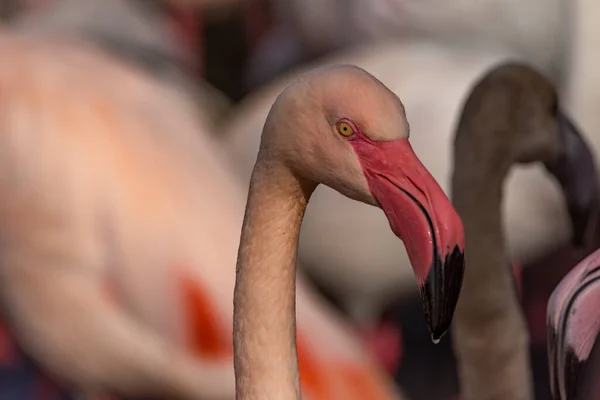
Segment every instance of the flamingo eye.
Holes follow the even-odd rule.
[[[354,129],[349,123],[345,122],[339,122],[337,125],[337,130],[339,134],[345,137],[350,137],[355,134],[355,130]]]

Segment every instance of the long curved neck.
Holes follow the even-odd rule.
[[[465,254],[466,269],[459,303],[463,303],[463,307],[472,306],[475,310],[480,309],[480,303],[474,300],[481,296],[485,304],[489,298],[488,286],[498,285],[497,279],[504,276],[510,266],[503,233],[502,217],[503,185],[512,164],[495,148],[505,135],[496,126],[504,126],[501,121],[494,120],[500,117],[489,111],[491,107],[481,106],[477,109],[474,101],[469,101],[464,109],[464,114],[471,113],[470,117],[463,116],[458,126],[454,144],[454,168],[452,177],[451,192],[452,202],[463,223],[467,250]],[[478,320],[478,315],[472,315],[473,320]],[[481,103],[489,104],[489,101]]]
[[[283,165],[269,160],[260,153],[252,175],[238,256],[234,300],[234,357],[237,399],[300,399],[300,394],[296,346],[295,293],[297,249],[302,218],[312,190]]]
[[[458,360],[461,379],[462,395],[466,398],[480,399],[511,398],[524,400],[532,398],[532,389],[527,347],[527,334],[515,289],[502,229],[502,187],[507,171],[501,168],[495,171],[483,169],[486,159],[482,158],[475,162],[475,153],[461,150],[452,181],[452,197],[453,203],[463,222],[466,242],[465,262],[466,266],[461,294],[455,313],[453,325],[453,345]]]

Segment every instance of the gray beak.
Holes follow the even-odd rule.
[[[545,163],[546,168],[558,181],[563,191],[572,223],[572,244],[578,248],[582,248],[589,244],[595,231],[600,209],[600,198],[598,188],[598,180],[595,162],[592,152],[574,124],[563,114],[559,112],[557,117],[562,143],[563,153],[554,161]]]

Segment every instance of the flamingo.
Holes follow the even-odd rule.
[[[503,184],[513,165],[519,163],[543,162],[546,168],[559,182],[563,190],[573,226],[573,242],[578,246],[582,246],[591,232],[599,211],[598,181],[592,152],[575,127],[561,110],[555,88],[547,78],[527,65],[508,63],[493,68],[475,83],[464,105],[457,129],[454,146],[454,170],[452,180],[452,200],[464,223],[466,243],[470,250],[466,254],[467,271],[453,326],[453,344],[458,361],[462,387],[461,397],[468,399],[533,399],[531,371],[528,350],[529,338],[510,270],[502,224]]]
[[[322,68],[305,74],[284,89],[271,108],[265,123],[259,149],[251,179],[239,250],[234,298],[234,355],[237,397],[243,399],[273,398],[280,399],[300,398],[299,372],[297,366],[295,308],[296,259],[301,221],[312,192],[320,182],[354,200],[383,209],[392,230],[405,243],[423,299],[425,313],[433,342],[438,341],[449,327],[460,290],[464,266],[463,226],[445,194],[415,155],[408,141],[409,129],[403,105],[398,97],[373,76],[356,66],[342,65]]]
[[[547,316],[548,336],[548,351],[552,396],[557,400],[596,399],[600,394],[600,388],[597,377],[600,370],[600,353],[598,337],[600,330],[600,314],[597,310],[599,299],[597,288],[600,248],[580,262],[563,278],[552,294],[548,302]]]
[[[86,397],[109,394],[125,397],[151,396],[178,399],[235,399],[235,385],[231,336],[236,255],[244,212],[244,192],[219,146],[213,141],[208,117],[201,113],[176,79],[169,80],[82,39],[39,26],[36,33],[25,30],[26,23],[0,32],[0,56],[12,62],[0,64],[0,184],[8,195],[0,200],[0,218],[3,228],[0,237],[0,300],[8,334],[39,369],[64,388]],[[379,369],[342,319],[299,276],[298,281],[298,357],[302,386],[309,399],[404,399],[390,379]],[[72,26],[59,29],[77,32]]]

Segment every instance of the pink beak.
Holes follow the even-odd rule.
[[[360,161],[371,191],[387,217],[392,230],[405,244],[423,300],[425,315],[433,341],[438,341],[449,328],[460,293],[464,271],[464,234],[461,220],[451,203],[441,188],[417,157],[407,139],[382,142],[376,142],[362,134],[358,134],[354,139],[350,141]]]

